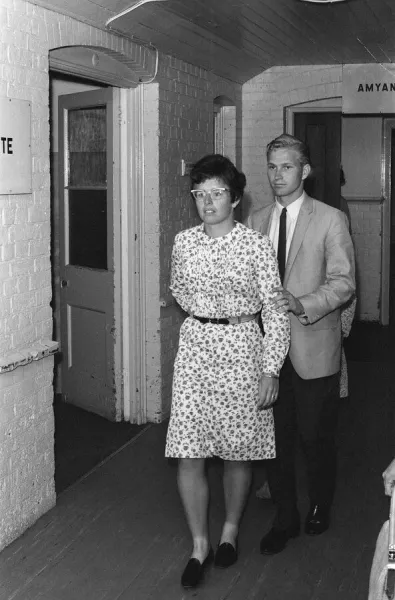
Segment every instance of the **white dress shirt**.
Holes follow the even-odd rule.
[[[305,193],[303,192],[301,196],[293,202],[287,207],[286,232],[286,258],[287,260],[290,247],[295,229],[297,220],[301,206],[304,200]],[[278,247],[279,229],[280,216],[284,207],[276,199],[270,226],[269,236],[277,254]]]
[[[287,260],[290,247],[294,233],[300,209],[305,197],[305,192],[303,191],[302,195],[293,202],[287,207],[286,222],[286,260]],[[284,207],[276,199],[269,231],[269,236],[277,254],[278,249],[279,225],[281,213]],[[304,313],[303,314],[296,316],[303,325],[309,324],[308,316]]]

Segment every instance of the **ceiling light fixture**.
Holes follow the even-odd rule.
[[[106,21],[106,26],[108,27],[111,22],[127,14],[140,6],[149,2],[159,2],[168,1],[166,0],[134,0],[130,6],[121,12],[115,15]],[[338,1],[340,0],[336,0],[334,1]]]
[[[311,3],[322,4],[326,4],[338,2],[343,2],[348,0],[300,0],[302,1]]]

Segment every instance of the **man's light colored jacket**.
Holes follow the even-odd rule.
[[[341,337],[340,307],[350,299],[355,291],[355,269],[353,244],[348,229],[347,219],[344,213],[305,194],[288,254],[283,284],[285,288],[300,300],[310,323],[302,324],[298,318],[290,313],[291,331],[291,342],[289,355],[296,372],[304,379],[311,379],[332,375],[340,370]],[[271,220],[275,203],[253,212],[247,219],[246,225],[265,234],[269,233]]]

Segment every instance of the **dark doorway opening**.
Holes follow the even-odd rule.
[[[60,289],[62,285],[59,268],[60,244],[59,205],[59,144],[58,127],[59,123],[58,98],[68,94],[101,89],[108,87],[96,82],[51,71],[50,77],[51,145],[51,233],[52,288],[53,292],[52,305],[54,320],[54,338],[60,342],[61,351],[55,357],[54,381],[55,397],[54,403],[55,431],[55,483],[56,493],[59,494],[84,476],[125,445],[147,427],[146,425],[134,425],[128,422],[112,422],[96,414],[65,401],[63,392],[60,366],[67,346],[62,339],[60,323]],[[92,203],[88,201],[84,218],[87,223],[92,216]],[[77,253],[77,260],[81,256]]]
[[[123,447],[145,429],[148,425],[135,425],[128,422],[112,422],[100,416],[63,401],[60,395],[56,395],[54,403],[55,427],[55,488],[58,495]]]
[[[391,133],[391,166],[390,170],[391,176],[390,188],[391,216],[390,255],[390,286],[389,317],[389,321],[392,328],[395,324],[395,128],[392,128]]]
[[[310,196],[337,208],[340,208],[340,194],[341,140],[341,112],[303,112],[294,114],[294,135],[308,144],[310,152],[312,171],[305,183],[305,190]]]

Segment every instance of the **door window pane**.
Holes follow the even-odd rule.
[[[106,106],[88,107],[68,111],[68,179],[69,225],[68,237],[69,243],[69,264],[79,266],[101,269],[107,269],[107,194],[106,190],[107,178],[107,129]]]
[[[69,159],[68,170],[69,176],[68,186],[85,186],[106,185],[107,177],[106,160],[107,162],[106,149],[107,138],[106,131],[106,106],[96,107],[76,109],[70,110],[68,114],[68,153]]]
[[[107,269],[107,194],[106,190],[82,190],[74,189],[69,191],[69,264],[73,265],[99,269]]]

